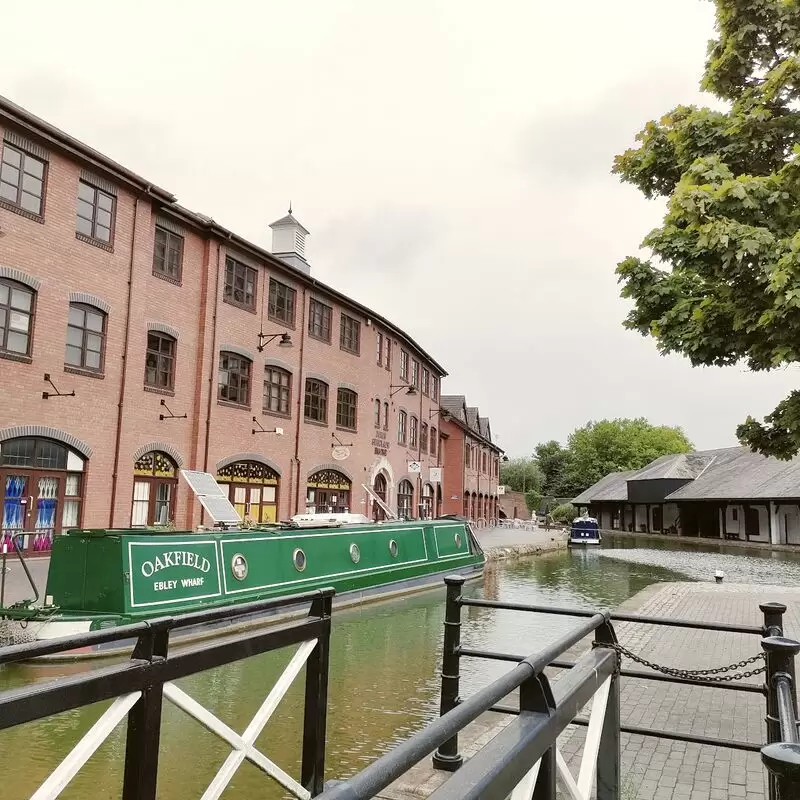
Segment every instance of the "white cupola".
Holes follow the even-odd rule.
[[[268,226],[272,229],[272,253],[286,262],[305,273],[310,275],[310,267],[305,257],[305,241],[310,232],[292,215],[292,209],[290,204],[288,214]]]

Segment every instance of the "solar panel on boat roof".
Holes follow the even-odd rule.
[[[227,492],[222,489],[210,473],[190,470],[181,470],[181,473],[194,493],[198,496],[208,496],[227,497]]]
[[[202,495],[198,495],[198,499],[209,514],[216,523],[233,524],[240,525],[242,520],[227,497]]]

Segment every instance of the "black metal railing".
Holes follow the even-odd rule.
[[[800,740],[797,722],[794,659],[800,650],[800,644],[783,638],[783,615],[787,608],[778,602],[759,605],[765,623],[761,627],[620,613],[610,613],[466,598],[462,596],[463,577],[448,575],[439,719],[350,779],[328,784],[320,800],[366,800],[375,796],[433,751],[434,767],[454,773],[430,796],[430,800],[502,799],[538,770],[528,795],[539,800],[555,800],[556,739],[569,724],[588,726],[591,721],[578,715],[581,708],[608,676],[610,683],[599,742],[595,742],[597,800],[620,800],[620,736],[622,732],[761,754],[768,773],[770,800],[800,799],[796,775],[800,769]],[[620,721],[619,676],[764,695],[767,706],[766,744],[629,725]],[[670,670],[643,660],[644,664],[667,673],[620,668],[620,656],[629,652],[617,642],[613,622],[635,623],[759,636],[762,651],[755,657],[719,670]],[[586,621],[541,653],[531,656],[474,649],[461,644],[461,609],[466,606],[511,610],[582,618]],[[517,718],[466,762],[459,750],[459,733],[487,710],[511,714]],[[470,657],[519,663],[514,669],[465,700],[460,697],[460,659]],[[563,660],[565,652],[594,632],[592,650],[575,661]],[[551,687],[544,670],[552,666],[569,671]],[[515,689],[519,689],[519,707],[497,705]],[[765,684],[735,681],[765,672]],[[731,671],[764,659],[765,665],[731,675]]]
[[[162,708],[165,685],[180,678],[271,651],[317,640],[306,661],[305,694],[300,784],[311,797],[322,792],[324,778],[328,677],[333,589],[325,589],[277,599],[253,602],[233,607],[211,609],[52,640],[24,643],[0,649],[0,665],[107,644],[136,640],[129,660],[50,681],[0,692],[0,730],[98,702],[141,693],[128,712],[122,800],[154,800],[156,795]],[[171,633],[185,628],[257,620],[261,614],[280,611],[310,602],[307,617],[267,626],[250,627],[217,639],[169,652]]]

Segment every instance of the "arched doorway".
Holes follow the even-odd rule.
[[[84,485],[85,457],[58,441],[42,437],[19,437],[0,442],[0,485],[3,489],[2,527],[0,531],[0,547],[5,544],[12,549],[12,537],[16,537],[18,546],[29,553],[43,552],[51,550],[54,535],[80,524]]]
[[[227,486],[229,499],[240,516],[257,523],[277,522],[278,493],[280,477],[276,471],[266,464],[255,461],[245,460],[232,463],[218,469],[216,478],[221,487]]]
[[[434,514],[434,494],[433,487],[428,483],[424,483],[422,488],[421,511],[421,515],[423,519],[430,519]]]
[[[386,477],[380,472],[375,475],[373,486],[373,490],[375,494],[383,503],[387,503],[387,484]],[[383,508],[377,503],[373,501],[373,520],[377,522],[386,519],[386,514]]]
[[[414,493],[413,486],[410,481],[403,479],[398,486],[397,501],[397,513],[399,518],[404,519],[411,519],[413,516],[413,507]]]
[[[134,476],[131,527],[165,526],[173,522],[175,514],[175,500],[178,482],[177,473],[177,466],[169,455],[160,451],[149,451],[141,456],[134,464]]]
[[[307,481],[307,488],[306,513],[348,513],[351,508],[351,500],[352,484],[349,478],[337,470],[329,469],[322,469],[310,475]]]

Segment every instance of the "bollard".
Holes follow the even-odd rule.
[[[761,639],[761,644],[765,654],[766,666],[767,712],[767,745],[761,750],[762,760],[769,773],[769,800],[786,800],[800,796],[796,793],[800,788],[800,750],[797,746],[797,698],[794,677],[794,659],[800,651],[800,643],[784,637],[772,636]],[[781,705],[778,686],[789,682],[789,699],[788,708]],[[785,742],[781,732],[782,721],[785,728],[789,727],[794,732],[793,741]],[[765,611],[765,620],[768,613],[783,614],[781,609],[771,608]],[[775,624],[766,626],[775,629]]]
[[[787,609],[786,605],[775,602],[769,602],[758,605],[764,617],[764,637],[783,636],[783,615]]]
[[[441,687],[440,716],[443,716],[457,706],[459,699],[461,611],[460,597],[465,578],[459,575],[451,575],[444,578],[447,589],[444,628],[444,638]],[[434,768],[451,772],[455,771],[463,764],[463,758],[458,751],[458,736],[456,735],[439,746],[432,758]]]

